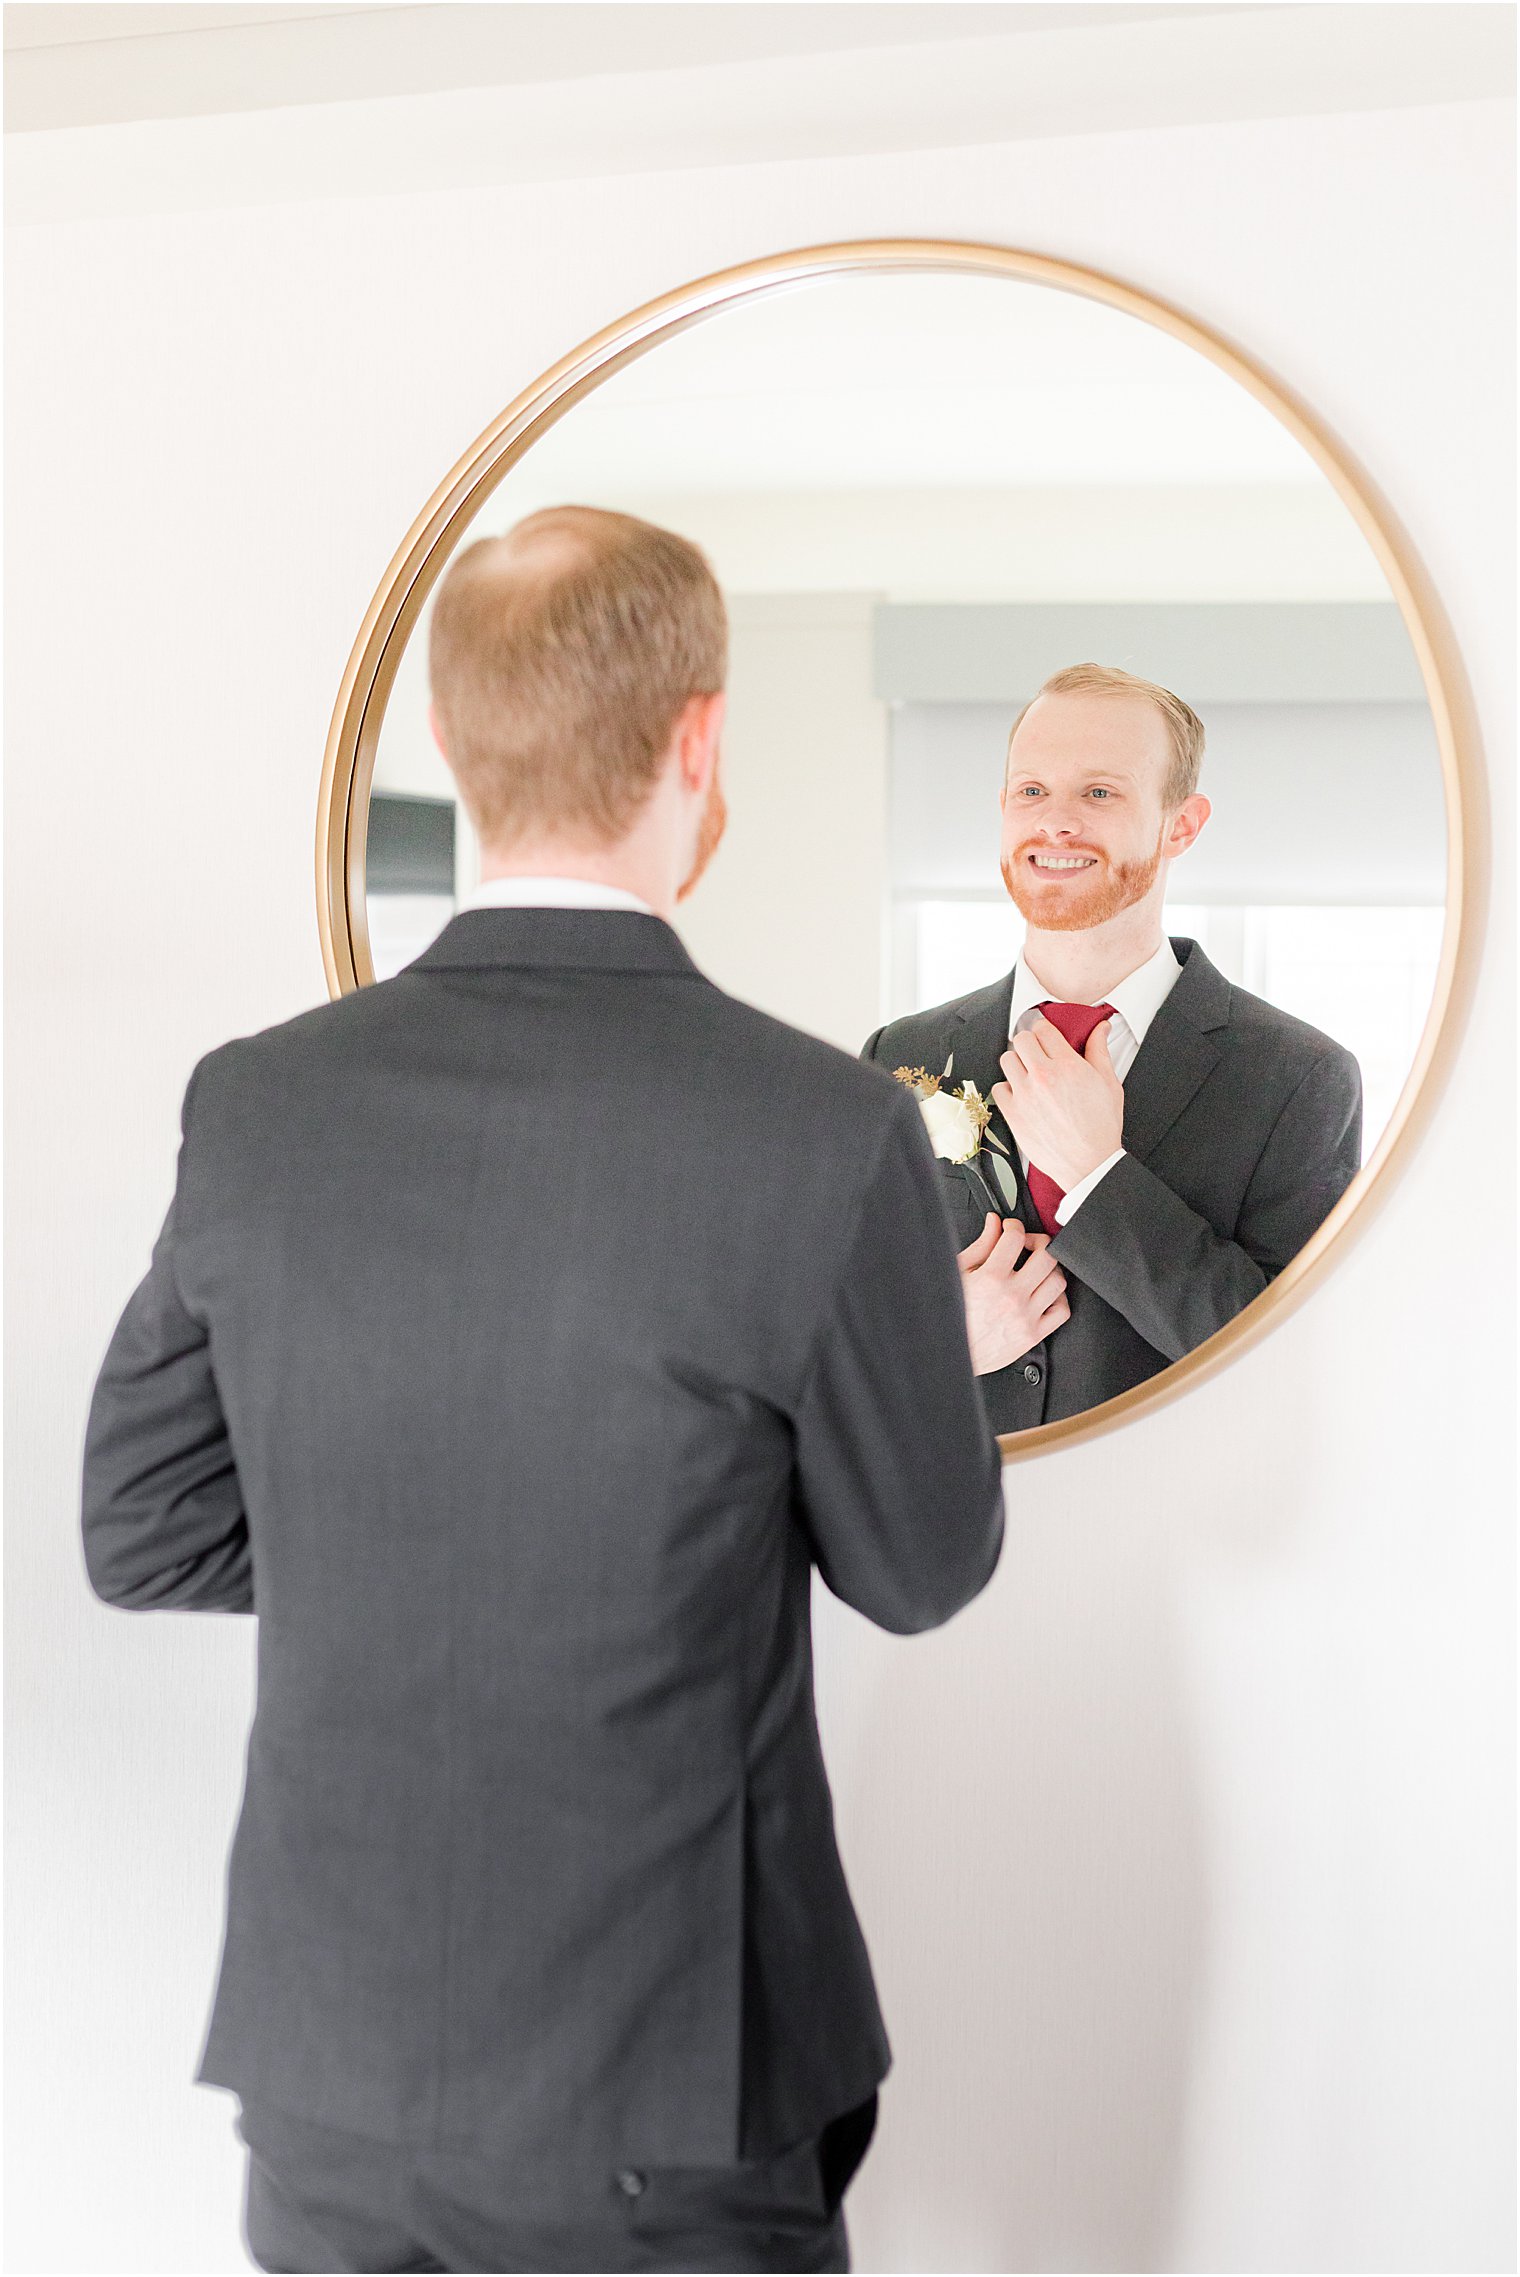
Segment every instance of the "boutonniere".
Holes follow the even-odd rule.
[[[993,1146],[1006,1156],[1009,1151],[988,1127],[992,1111],[990,1103],[968,1079],[955,1091],[945,1088],[953,1069],[953,1053],[940,1076],[929,1075],[922,1067],[898,1067],[893,1075],[916,1094],[935,1156],[967,1171],[968,1179],[992,1211],[1001,1218],[1004,1209],[976,1164],[983,1146]]]

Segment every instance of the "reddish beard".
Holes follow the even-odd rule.
[[[1076,879],[1069,872],[1064,879],[1044,881],[1029,867],[1029,855],[1054,851],[1042,842],[1027,842],[999,864],[1007,890],[1026,922],[1040,931],[1087,930],[1100,926],[1144,898],[1153,885],[1161,864],[1160,839],[1151,857],[1136,861],[1113,863],[1097,848],[1071,848],[1062,851],[1090,856],[1096,866]]]
[[[684,900],[693,890],[706,869],[724,833],[727,819],[727,809],[719,781],[719,766],[716,760],[699,826],[698,839],[691,869],[677,890],[677,902]]]

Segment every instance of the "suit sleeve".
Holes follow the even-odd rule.
[[[819,1569],[834,1594],[883,1628],[902,1634],[928,1629],[947,1620],[982,1589],[996,1566],[1003,1536],[1002,1461],[972,1369],[954,1249],[931,1150],[914,1102],[904,1093],[886,1103],[886,1131],[861,1202],[841,1275],[814,1348],[795,1419],[800,1501]]]
[[[184,1304],[174,1270],[178,1219],[182,1210],[195,1075],[183,1107],[178,1189],[154,1249],[148,1273],[130,1299],[112,1337],[92,1396],[84,1452],[82,1510],[84,1556],[91,1587],[104,1601],[127,1609],[254,1610],[251,1550],[243,1500],[210,1357],[208,1330]]]
[[[1337,1048],[1316,1056],[1274,1125],[1249,1181],[1232,1239],[1222,1236],[1146,1166],[1127,1153],[1115,1164],[1051,1242],[1051,1255],[1120,1314],[1157,1350],[1175,1361],[1202,1343],[1254,1299],[1310,1239],[1351,1182],[1360,1164],[1362,1103],[1360,1073],[1354,1057]]]

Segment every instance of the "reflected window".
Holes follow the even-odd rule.
[[[1413,1062],[1435,986],[1445,914],[1441,907],[1285,907],[1246,909],[1244,986],[1344,1043],[1360,1063],[1364,1089],[1364,1161],[1382,1135]]]
[[[416,959],[434,941],[456,912],[452,893],[439,895],[411,894],[376,895],[372,892],[368,899],[368,924],[372,960],[377,980],[391,978]]]

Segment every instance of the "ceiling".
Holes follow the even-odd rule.
[[[589,77],[1095,27],[1186,16],[1190,0],[1152,6],[1137,0],[1041,0],[1041,4],[1003,4],[1003,0],[731,0],[434,0],[427,4],[282,6],[51,4],[51,0],[13,0],[4,9],[7,132],[20,132]],[[1228,0],[1191,0],[1193,10],[1227,13]]]
[[[332,0],[325,6],[183,4],[175,5],[134,5],[131,0],[102,0],[95,5],[35,4],[31,0],[4,8],[4,46],[6,51],[112,38],[128,38],[170,32],[285,21],[352,12],[343,0]],[[396,0],[369,0],[372,6],[396,5]]]
[[[1181,0],[1169,5],[1038,0],[478,0],[478,4],[310,6],[82,6],[15,0],[4,9],[8,217],[12,224],[626,176],[652,172],[992,145],[1028,140],[1513,98],[1516,8],[1507,0]]]
[[[792,490],[1016,489],[1031,485],[1324,485],[1315,465],[1271,413],[1203,356],[1159,329],[1085,298],[1003,278],[886,273],[821,280],[727,310],[666,342],[613,375],[538,441],[513,489],[519,514],[526,488],[561,496]]]

